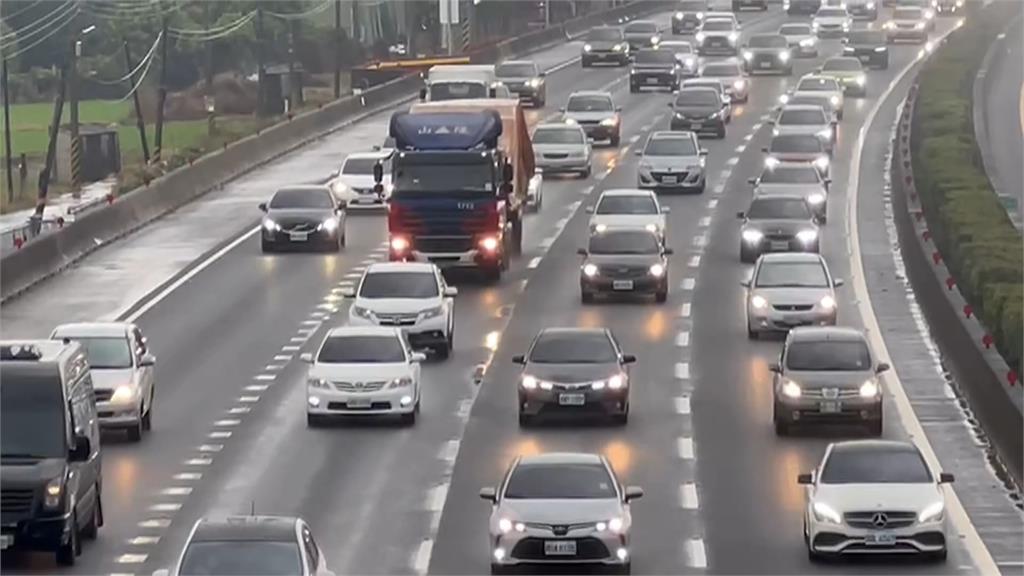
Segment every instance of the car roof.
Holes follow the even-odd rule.
[[[73,323],[61,324],[54,329],[54,337],[68,338],[83,337],[126,337],[131,324],[123,322],[81,322]]]
[[[853,327],[841,326],[805,326],[792,329],[788,335],[789,341],[794,342],[823,341],[866,341],[865,335],[859,330]]]
[[[535,62],[531,60],[506,60],[496,65],[498,66],[505,65],[507,64],[512,65],[535,65]]]
[[[298,519],[294,517],[262,516],[245,516],[240,515],[199,519],[197,523],[191,538],[192,542],[201,541],[296,541],[295,529]]]
[[[795,199],[805,201],[805,199],[803,195],[779,192],[780,193],[759,193],[751,199],[751,203],[761,200],[778,200],[782,199],[791,200]]]
[[[365,272],[366,274],[407,272],[432,273],[435,271],[435,265],[427,262],[377,262],[369,265]]]
[[[310,193],[331,192],[325,185],[305,184],[303,185],[288,185],[280,187],[276,190],[275,194],[278,192],[306,192]]]
[[[770,167],[766,166],[763,171],[772,171],[781,168],[805,169],[808,170],[817,170],[817,168],[812,164],[808,162],[804,162],[788,160],[782,160]],[[808,136],[816,138],[813,134]],[[773,137],[773,141],[777,137]]]
[[[326,336],[328,338],[354,336],[399,336],[401,332],[399,328],[383,326],[341,326],[330,329]]]
[[[920,452],[916,445],[910,442],[891,440],[850,440],[846,441],[836,442],[831,444],[831,454],[841,453],[888,452],[905,452],[909,453],[920,454]]]
[[[707,15],[703,21],[704,25],[710,22],[727,21],[735,25],[737,21],[735,17],[730,17],[723,14],[714,14],[710,15]]]
[[[807,104],[785,104],[780,112],[793,111],[824,111],[822,106]]]
[[[679,46],[688,46],[692,48],[692,43],[688,41],[682,40],[664,40],[659,45],[660,47]]]
[[[596,464],[603,465],[603,459],[599,454],[576,452],[551,452],[539,454],[525,455],[520,458],[519,465],[543,464]]]
[[[761,256],[762,263],[799,263],[804,262],[823,263],[824,259],[819,254],[815,253],[779,252],[774,253],[766,253]]]
[[[649,140],[660,139],[682,139],[691,140],[695,137],[695,133],[688,131],[670,130],[654,131],[649,137]]]
[[[633,189],[610,189],[602,192],[600,197],[611,196],[619,197],[636,196],[650,198],[655,197],[655,193],[649,190]]]
[[[393,155],[394,151],[390,149],[386,150],[382,150],[359,152],[349,153],[344,160],[346,162],[351,159],[385,159]]]
[[[606,97],[610,99],[612,98],[612,94],[608,91],[590,90],[584,90],[572,92],[568,97],[571,98],[578,96],[595,96]]]
[[[607,335],[608,333],[606,328],[600,327],[548,327],[543,329],[538,333],[538,337],[544,335]]]

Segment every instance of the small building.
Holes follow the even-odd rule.
[[[99,124],[81,124],[79,130],[81,142],[81,152],[80,171],[81,183],[85,184],[102,180],[113,174],[118,174],[121,170],[121,155],[117,127]],[[55,164],[55,173],[51,175],[52,180],[67,184],[71,183],[71,135],[69,127],[63,125],[58,134]]]

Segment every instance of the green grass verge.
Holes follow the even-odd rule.
[[[985,172],[974,136],[971,95],[974,78],[990,44],[1012,18],[1013,5],[1009,2],[996,2],[975,14],[961,29],[952,34],[924,66],[919,76],[919,87],[913,120],[911,151],[916,187],[934,239],[959,287],[993,337],[999,351],[1013,369],[1020,371],[1024,338],[1024,258],[1021,235],[1012,224],[1004,207],[994,192]]]

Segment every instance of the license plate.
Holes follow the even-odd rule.
[[[634,285],[632,280],[614,280],[612,286],[614,290],[633,290]]]
[[[372,401],[369,399],[349,399],[347,402],[347,408],[370,408],[372,405]]]
[[[859,57],[862,62],[867,62],[870,60],[870,56],[866,55],[862,55]]]
[[[6,549],[12,547],[14,542],[14,536],[9,534],[0,536],[0,549]]]
[[[895,535],[891,533],[882,532],[880,533],[873,533],[865,536],[865,544],[873,546],[889,546],[894,545],[896,540]]]
[[[559,405],[576,406],[581,406],[585,404],[585,394],[559,394]],[[575,543],[573,542],[573,546],[575,547]]]
[[[773,250],[785,251],[789,249],[789,243],[786,241],[772,241],[770,244],[770,248]]]
[[[656,78],[647,78],[646,81],[647,84],[656,84],[658,83],[658,79]]]
[[[307,241],[308,237],[308,232],[291,232],[289,235],[291,241],[296,242],[303,242]]]
[[[701,123],[692,123],[690,124],[691,130],[697,130],[701,129],[702,125]]]
[[[565,541],[545,541],[544,546],[545,555],[554,556],[573,556],[577,554],[577,549],[576,542],[572,540]]]
[[[767,61],[764,61],[760,62],[760,67],[763,69],[767,69],[771,68],[771,62]]]
[[[675,184],[679,181],[678,180],[676,176],[666,176],[662,178],[663,183],[668,184]]]
[[[819,404],[819,412],[826,414],[832,414],[840,412],[841,406],[840,402],[836,401],[824,401]]]

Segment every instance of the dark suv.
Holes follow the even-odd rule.
[[[679,35],[679,34],[692,33],[696,30],[708,11],[707,0],[683,0],[677,7],[677,10],[673,16],[671,26],[672,34]]]
[[[675,53],[669,50],[650,49],[652,50],[641,50],[636,53],[634,63],[630,71],[630,93],[639,93],[643,87],[666,88],[670,91],[678,89],[684,75],[682,67],[676,58]]]
[[[857,58],[865,68],[874,67],[872,68],[888,69],[889,63],[889,52],[886,32],[873,30],[852,30],[843,41],[843,56]]]
[[[616,27],[597,27],[590,30],[585,37],[581,57],[581,66],[586,68],[597,62],[612,62],[622,66],[628,65],[630,58],[630,47],[621,29]]]

